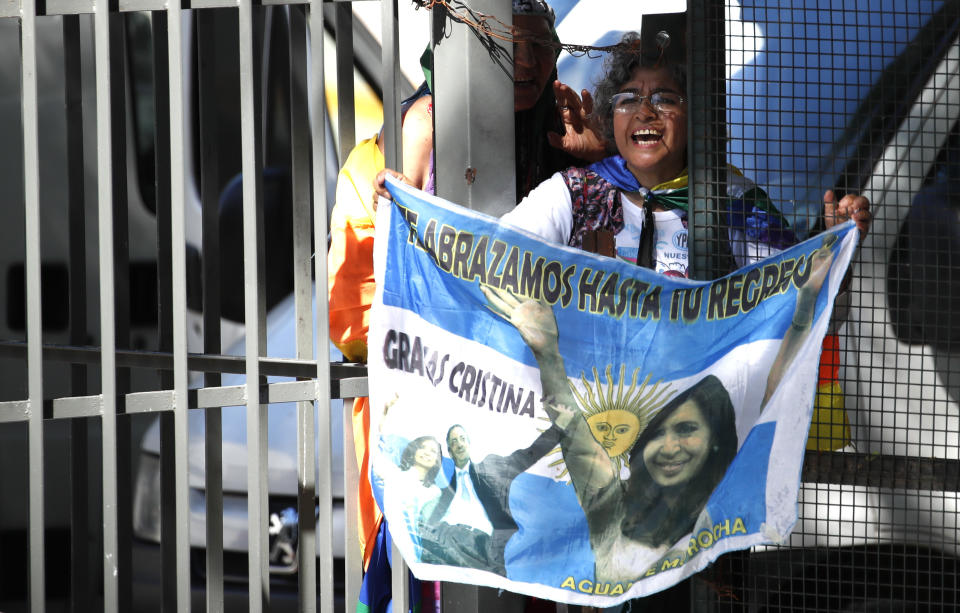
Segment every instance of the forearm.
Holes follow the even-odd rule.
[[[595,439],[587,423],[580,415],[571,423],[561,439],[561,450],[564,462],[579,500],[585,512],[589,512],[596,504],[599,496],[618,476],[614,470],[614,465],[606,451]]]
[[[558,351],[534,352],[539,367],[542,390],[542,400],[548,416],[551,420],[562,432],[566,432],[580,412],[575,399],[570,390],[563,359]]]
[[[595,439],[570,389],[562,357],[558,351],[534,352],[540,369],[544,407],[553,424],[561,431],[560,445],[563,457],[581,504],[585,509],[593,504],[599,490],[610,484],[616,477],[612,463],[604,448]]]
[[[779,384],[800,348],[804,339],[811,329],[815,312],[817,291],[807,286],[803,286],[798,291],[796,309],[790,326],[784,336],[777,356],[771,368],[762,405],[765,405]]]

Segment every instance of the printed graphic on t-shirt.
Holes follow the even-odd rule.
[[[654,211],[654,256],[656,272],[664,275],[688,278],[688,232],[686,215],[678,210]],[[636,264],[643,220],[642,207],[628,206],[624,204],[624,227],[616,236],[617,258]]]
[[[616,250],[618,258],[636,264],[642,228],[639,224],[630,223],[625,220],[624,228],[616,235]]]
[[[663,213],[655,213],[655,269],[657,273],[678,277],[688,277],[688,232],[686,219],[672,211]]]

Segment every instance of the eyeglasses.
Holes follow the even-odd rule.
[[[646,96],[641,96],[637,91],[628,91],[615,94],[611,97],[610,101],[614,112],[631,114],[640,112],[645,100],[658,114],[673,114],[679,111],[681,106],[685,101],[683,97],[671,92],[656,92]]]

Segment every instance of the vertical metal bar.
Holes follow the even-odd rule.
[[[362,581],[362,558],[359,546],[359,496],[357,486],[359,482],[359,470],[356,459],[355,434],[353,430],[352,407],[355,399],[345,398],[343,402],[343,413],[342,418],[344,437],[344,447],[343,451],[345,492],[344,494],[345,532],[345,600],[349,604],[358,602]]]
[[[169,130],[171,221],[173,332],[174,383],[174,420],[175,492],[173,502],[176,518],[176,529],[173,537],[176,543],[176,602],[178,611],[189,612],[191,604],[190,593],[188,454],[188,402],[186,264],[185,202],[187,197],[186,180],[186,151],[183,112],[186,100],[183,70],[184,49],[182,16],[179,3],[169,3],[167,11],[169,98]]]
[[[336,53],[336,69],[338,105],[339,159],[345,161],[356,142],[354,87],[353,15],[351,2],[334,3],[335,13]]]
[[[287,11],[289,25],[291,154],[294,282],[296,329],[296,354],[299,359],[314,358],[312,303],[311,259],[312,249],[310,194],[310,129],[307,82],[307,39],[305,11],[301,6],[290,6]],[[298,402],[297,453],[298,475],[298,555],[299,609],[302,613],[311,613],[317,610],[317,506],[332,507],[329,491],[317,501],[317,461],[315,443],[317,432],[321,434],[320,448],[327,456],[324,481],[330,482],[329,390],[322,395],[318,392],[316,402],[320,415],[324,417],[319,428],[315,417],[314,402]],[[320,546],[325,564],[321,586],[322,610],[333,610],[332,533],[330,528],[324,524]],[[328,354],[322,350],[317,352],[318,361]],[[323,389],[323,381],[318,379],[318,390]],[[318,325],[326,322],[318,318]]]
[[[94,21],[97,114],[97,168],[100,304],[102,421],[102,468],[104,543],[103,555],[104,609],[105,613],[116,613],[119,609],[117,556],[118,552],[117,508],[116,350],[114,309],[113,248],[113,216],[112,115],[110,59],[110,7],[108,2],[100,2],[95,6]]]
[[[397,0],[382,0],[382,51],[383,79],[382,83],[384,123],[385,163],[388,168],[399,168],[402,161],[401,122],[398,95],[400,90],[399,45],[399,28]]]
[[[79,15],[62,16],[66,129],[67,190],[69,225],[69,343],[76,346],[86,344],[87,333],[85,226],[85,189],[83,155],[82,69],[79,24]],[[71,610],[76,613],[90,611],[94,608],[90,560],[89,473],[88,451],[89,447],[88,419],[74,419],[70,421],[71,499]],[[87,369],[85,364],[71,364],[70,394],[74,396],[87,395]]]
[[[125,16],[119,13],[116,6],[112,6],[108,20],[110,48],[109,64],[97,64],[110,72],[111,128],[112,199],[113,209],[112,233],[113,247],[112,255],[114,270],[112,279],[114,298],[114,304],[100,307],[114,309],[114,331],[117,349],[130,349],[130,325],[129,242],[126,133],[125,46]],[[123,367],[115,371],[115,390],[118,416],[116,422],[117,434],[115,442],[117,448],[116,483],[117,548],[116,561],[118,576],[118,607],[122,610],[132,609],[132,514],[131,421],[124,413],[125,394],[131,390],[131,373],[129,368]]]
[[[399,24],[396,0],[382,0],[382,43],[383,91],[385,162],[388,168],[399,168],[402,161],[401,122],[398,95],[400,88],[399,57]],[[409,607],[408,569],[396,547],[392,545],[393,549],[392,558],[392,602],[395,611],[407,611]]]
[[[710,279],[728,272],[724,257],[725,231],[720,226],[726,172],[724,119],[725,69],[724,62],[724,4],[702,0],[690,0],[687,13],[688,40],[692,41],[688,53],[688,86],[689,104],[688,122],[690,197],[689,218],[691,278]]]
[[[154,150],[157,241],[158,350],[173,353],[173,290],[174,276],[172,254],[172,237],[170,123],[170,96],[168,80],[168,21],[166,13],[158,12],[151,15],[154,113]],[[160,428],[161,549],[161,610],[174,610],[177,602],[177,557],[175,536],[178,530],[175,504],[171,504],[176,495],[176,461],[174,416],[169,412],[163,412],[158,417]],[[173,371],[160,371],[160,381],[163,389],[173,389],[175,385]]]
[[[731,258],[725,257],[727,231],[721,224],[726,189],[725,92],[725,63],[724,4],[705,0],[689,0],[687,11],[687,40],[691,42],[687,52],[688,122],[689,222],[689,277],[703,280],[716,278],[729,272],[732,264]],[[693,580],[688,580],[685,589],[690,610],[695,607],[697,590],[689,588]],[[682,599],[683,587],[673,588],[678,595],[678,600]]]
[[[220,284],[220,250],[219,189],[221,178],[218,139],[220,115],[218,93],[214,78],[219,68],[215,20],[217,13],[212,9],[196,11],[198,62],[198,76],[201,150],[200,181],[202,208],[204,352],[208,354],[221,353],[220,315],[221,309]],[[224,610],[223,559],[222,412],[221,407],[212,407],[205,410],[206,570],[206,610],[210,613],[220,613]],[[205,385],[215,387],[222,385],[220,373],[205,373]]]
[[[312,149],[314,254],[326,254],[328,233],[327,214],[329,209],[326,164],[328,154],[326,130],[329,124],[324,87],[324,21],[322,0],[312,0],[310,7],[311,64],[309,101],[313,120],[311,133]],[[314,258],[315,284],[317,367],[317,398],[321,405],[320,419],[317,424],[318,444],[328,467],[332,465],[329,406],[330,389],[328,312],[327,259],[322,255]],[[350,479],[349,467],[344,472],[346,529],[342,537],[345,542],[344,577],[346,607],[353,607],[359,595],[363,560],[359,556],[356,499],[356,475]],[[324,474],[326,478],[318,480],[317,494],[319,502],[318,531],[322,531],[320,558],[321,603],[323,611],[332,611],[332,603],[323,593],[332,594],[333,573],[332,534],[332,506],[325,501],[332,500],[331,472],[328,468]],[[348,455],[346,466],[353,462],[353,439],[350,433],[349,411],[344,410],[344,453]]]
[[[440,36],[434,29],[434,82],[435,152],[438,195],[469,207],[498,216],[512,209],[516,203],[516,182],[508,179],[515,176],[514,118],[512,74],[512,59],[505,59],[502,66],[491,60],[490,53],[480,42],[477,34],[464,24],[449,22],[452,28]],[[474,12],[495,15],[503,22],[510,23],[512,18],[511,0],[477,0],[469,5]],[[512,46],[490,38],[490,43],[499,45],[504,58],[512,58]],[[464,117],[484,117],[483,121],[463,121]]]
[[[28,537],[29,559],[29,586],[28,591],[31,611],[38,613],[45,610],[44,538],[43,447],[43,416],[42,337],[40,267],[39,121],[38,116],[36,33],[36,7],[33,1],[27,0],[21,6],[21,60],[24,175],[26,255],[25,261],[28,378],[29,411],[28,428],[28,500],[29,520]]]
[[[512,65],[508,60],[505,68],[491,61],[488,51],[480,44],[475,33],[462,24],[453,23],[450,31],[442,32],[440,28],[433,27],[434,61],[434,90],[435,152],[438,195],[493,215],[501,215],[516,205],[515,170]],[[480,602],[494,597],[472,586],[445,584],[443,592],[444,607],[460,611],[477,611],[481,609]],[[508,24],[512,19],[512,3],[508,0],[478,0],[469,6],[473,11],[495,15]],[[468,117],[483,112],[484,122],[463,121],[464,111]],[[501,46],[505,57],[512,59],[512,45]],[[468,170],[475,179],[465,180]]]
[[[253,0],[239,0],[239,44],[242,168],[246,357],[246,416],[248,463],[248,550],[249,600],[250,611],[258,613],[269,608],[269,577],[267,559],[268,548],[266,494],[267,408],[259,403],[260,368],[258,358],[265,354],[266,344],[263,270],[260,265],[263,260],[262,156],[261,143],[261,52],[255,32],[257,26]]]
[[[725,4],[703,0],[690,0],[687,12],[687,40],[692,42],[688,47],[687,67],[688,77],[688,166],[690,190],[689,194],[690,277],[703,280],[717,278],[729,272],[734,266],[727,238],[728,228],[722,224],[726,207],[726,71]],[[690,608],[696,607],[697,591],[689,579],[673,589],[679,601],[685,596]],[[723,565],[729,565],[742,556],[743,552],[734,552],[724,558]],[[742,585],[744,574],[727,572],[731,582]]]

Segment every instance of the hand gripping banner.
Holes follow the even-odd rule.
[[[785,541],[796,520],[799,480],[817,379],[818,356],[836,295],[856,245],[857,231],[851,222],[713,282],[697,282],[664,276],[631,264],[543,242],[524,231],[390,181],[394,204],[379,209],[375,247],[377,291],[369,338],[372,480],[399,550],[417,578],[486,585],[567,603],[604,607],[662,590],[705,567],[724,552]]]

